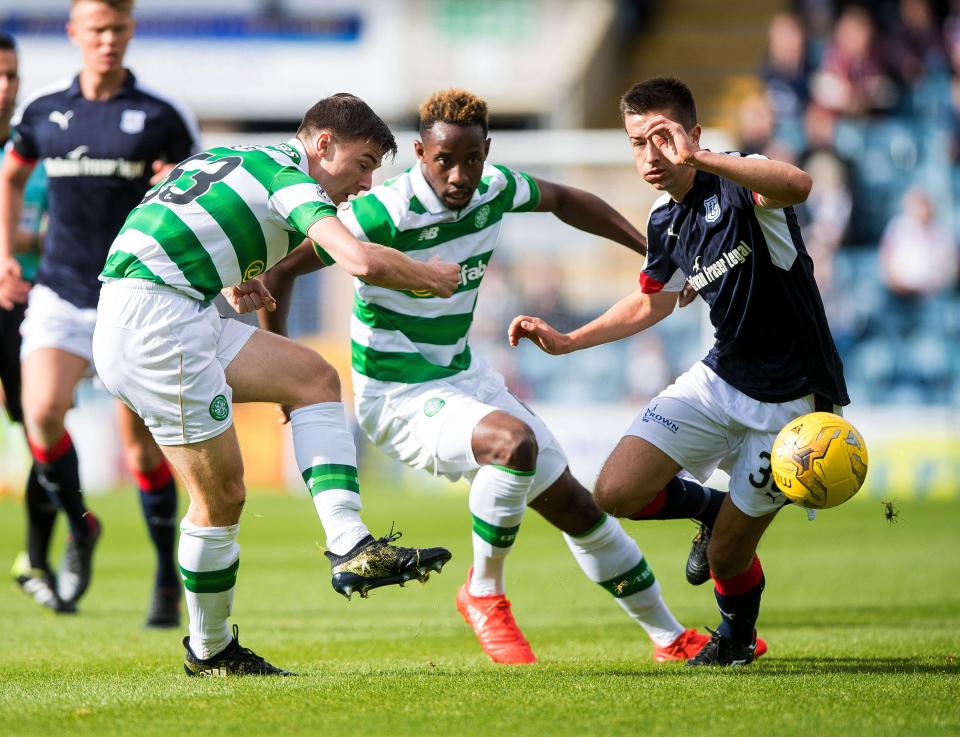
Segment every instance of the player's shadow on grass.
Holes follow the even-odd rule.
[[[928,658],[921,662],[917,659],[904,657],[883,657],[879,658],[853,657],[826,658],[820,657],[779,659],[759,660],[755,673],[764,676],[769,675],[782,676],[787,675],[817,673],[879,675],[912,674],[945,674],[960,675],[960,660],[954,657],[936,657],[932,663]]]

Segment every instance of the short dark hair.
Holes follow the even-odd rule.
[[[393,157],[397,151],[396,140],[385,122],[360,98],[350,93],[337,93],[321,100],[311,107],[306,113],[297,132],[297,136],[328,130],[335,136],[348,140],[362,140],[377,146],[383,155],[389,154]]]
[[[466,127],[478,124],[482,129],[485,138],[488,132],[488,105],[483,99],[466,90],[451,88],[434,93],[419,107],[419,131],[422,138],[436,123],[441,122]]]
[[[12,51],[17,52],[17,46],[15,38],[10,34],[4,31],[0,31],[0,51]]]
[[[635,84],[622,95],[620,102],[621,117],[631,114],[642,115],[655,110],[663,110],[670,111],[675,119],[687,130],[694,128],[698,121],[695,102],[689,87],[683,82],[674,78],[661,77],[651,79]]]

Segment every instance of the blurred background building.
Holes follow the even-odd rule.
[[[487,98],[493,117],[491,160],[598,193],[643,229],[655,193],[637,177],[619,120],[617,98],[631,83],[652,76],[677,76],[694,89],[708,148],[762,153],[799,164],[814,176],[814,189],[799,213],[854,401],[848,413],[868,440],[872,460],[865,497],[956,495],[960,476],[960,295],[958,285],[960,166],[960,1],[882,0],[861,4],[832,0],[761,0],[734,4],[700,0],[272,0],[137,0],[138,30],[126,58],[139,78],[181,98],[199,116],[206,144],[283,140],[293,133],[305,108],[324,95],[347,89],[365,98],[397,131],[401,151],[380,177],[411,165],[417,106],[431,91],[450,86],[463,86]],[[529,345],[508,349],[505,328],[517,311],[541,315],[560,328],[582,324],[634,287],[642,262],[634,254],[566,227],[551,216],[534,214],[506,218],[500,248],[485,277],[472,336],[473,346],[505,374],[515,392],[541,412],[565,443],[575,471],[589,484],[604,456],[643,404],[705,353],[713,335],[702,302],[680,311],[648,334],[573,356],[552,359]],[[79,57],[64,35],[67,0],[2,0],[0,25],[21,42],[22,98],[76,71]],[[350,280],[332,268],[299,283],[291,323],[293,334],[316,344],[339,368],[348,393]],[[246,407],[236,412],[251,482],[274,486],[292,478],[287,441],[270,408]],[[76,433],[88,488],[113,485],[123,465],[111,437],[110,404],[89,387],[71,420],[91,429]],[[0,426],[0,488],[17,489],[25,463],[18,431]],[[427,476],[409,475],[376,451],[364,454],[367,465],[400,485],[428,483]]]

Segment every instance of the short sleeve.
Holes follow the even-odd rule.
[[[647,233],[647,253],[644,265],[639,276],[640,289],[646,294],[653,294],[661,291],[676,292],[681,291],[685,283],[685,276],[672,259],[664,246],[663,234],[653,223],[652,218],[648,220]]]
[[[12,128],[11,140],[7,149],[12,152],[14,156],[25,162],[34,163],[40,158],[39,148],[36,142],[33,119],[34,107],[28,106],[17,114],[11,124]]]
[[[272,216],[280,222],[286,229],[298,232],[305,236],[312,225],[324,217],[336,217],[337,211],[331,199],[317,182],[299,170],[291,167],[287,167],[280,170],[274,178],[271,188],[272,192],[269,201],[269,208]]]
[[[507,212],[526,212],[534,210],[539,205],[541,196],[539,187],[535,179],[529,174],[512,170],[505,166],[495,164],[495,168],[508,180],[505,191],[510,198],[507,208]]]
[[[186,107],[171,104],[169,130],[165,146],[166,161],[179,162],[201,151],[199,129],[195,116]]]

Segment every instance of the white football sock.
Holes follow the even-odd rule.
[[[360,517],[361,504],[356,463],[356,445],[346,426],[342,402],[318,403],[290,412],[295,456],[300,470],[314,503],[327,537],[327,548],[336,555],[343,555],[370,533]]]
[[[667,646],[683,633],[684,629],[669,610],[660,593],[660,587],[636,543],[614,518],[606,516],[591,529],[579,536],[563,535],[579,565],[590,580],[600,585],[614,595],[618,604],[636,621],[642,626],[656,645]]]
[[[526,498],[535,475],[535,471],[519,471],[495,465],[485,465],[479,469],[472,483],[469,498],[469,505],[472,516],[474,560],[473,571],[469,591],[471,595],[480,596],[501,594],[505,592],[503,570],[504,559],[509,553],[514,543],[526,506]]]
[[[198,658],[207,659],[222,651],[231,641],[227,619],[231,613],[239,563],[238,524],[225,527],[197,527],[185,518],[181,521],[178,559],[185,590],[185,597],[189,618],[190,647]]]

